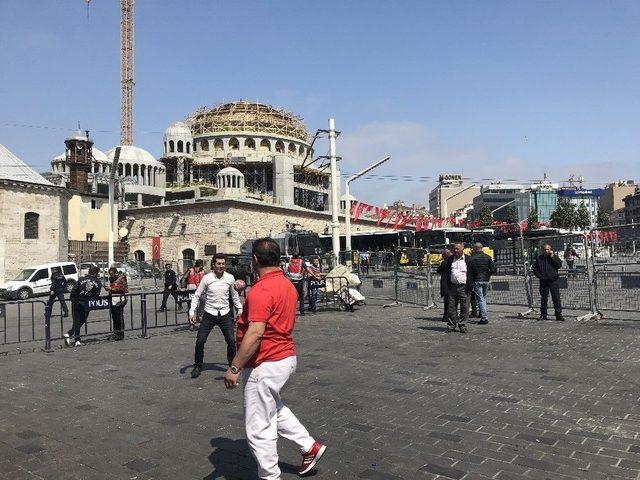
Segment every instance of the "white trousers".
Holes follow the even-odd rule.
[[[296,369],[297,361],[295,355],[278,361],[261,363],[256,369],[243,369],[244,397],[244,411],[246,435],[249,447],[258,464],[258,476],[264,480],[280,480],[281,472],[278,465],[277,440],[279,435],[296,443],[302,453],[306,453],[312,448],[314,441],[305,428],[281,399],[280,392]]]

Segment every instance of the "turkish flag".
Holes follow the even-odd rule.
[[[152,259],[155,260],[160,260],[161,258],[161,237],[159,236],[154,236],[152,240]]]

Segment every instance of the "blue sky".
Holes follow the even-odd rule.
[[[294,1],[138,0],[136,7],[136,144],[159,156],[164,127],[198,107],[241,98],[268,102],[301,114],[311,132],[326,127],[327,117],[333,116],[342,134],[337,143],[343,172],[352,172],[388,154],[393,158],[377,173],[432,177],[445,172],[459,172],[481,184],[485,178],[526,180],[540,178],[546,171],[552,180],[566,180],[570,174],[583,175],[589,187],[617,178],[639,179],[640,112],[640,2],[626,1],[499,2],[493,1]],[[80,123],[92,130],[97,146],[104,151],[116,144],[119,136],[119,1],[92,0],[88,16],[84,0],[0,0],[0,142],[40,171],[47,170],[51,158],[62,151],[64,136]],[[355,195],[365,201],[381,203],[397,200],[424,203],[432,183],[369,179],[355,183]],[[318,153],[325,154],[326,142],[319,144]],[[14,124],[40,126],[49,128],[18,127]]]

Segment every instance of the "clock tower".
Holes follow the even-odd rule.
[[[89,137],[89,130],[85,131],[85,135],[79,130],[73,135],[65,140],[65,162],[67,165],[70,173],[68,187],[81,193],[87,193],[89,185],[88,182],[88,173],[91,171],[93,158],[92,149],[93,142]]]

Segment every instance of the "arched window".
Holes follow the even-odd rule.
[[[288,153],[292,155],[295,155],[297,150],[295,144],[293,143],[289,143],[288,149]]]
[[[188,269],[189,268],[193,265],[195,258],[195,253],[193,249],[187,248],[182,251],[183,262],[184,270]]]
[[[182,153],[184,149],[184,144],[182,140],[179,140],[177,143],[177,152]]]
[[[190,142],[186,142],[186,153],[190,153],[190,146],[191,146]]]
[[[123,165],[119,163],[118,166],[118,175],[121,176],[123,175]]]
[[[275,151],[278,153],[284,153],[285,149],[284,143],[282,141],[278,140],[276,143],[275,147]]]
[[[215,140],[214,141],[214,150],[217,151],[221,151],[224,149],[224,145],[222,140],[221,139],[217,139]]]
[[[229,148],[232,150],[239,150],[239,142],[237,138],[231,138],[229,141]]]
[[[132,175],[136,182],[137,184],[139,180],[139,168],[137,164],[134,164],[133,166]]]
[[[167,151],[167,143],[165,140],[164,145],[164,152],[166,155]]]
[[[24,217],[24,239],[39,239],[39,214],[32,212],[27,212]]]
[[[245,140],[244,145],[245,149],[254,150],[255,150],[256,147],[255,142],[253,139],[249,138]]]
[[[260,143],[260,150],[263,151],[271,151],[271,142],[267,139],[263,139]]]
[[[300,157],[304,157],[305,155],[305,150],[303,146],[300,146],[299,149],[299,155]]]
[[[202,140],[200,144],[201,146],[201,150],[205,151],[209,151],[209,144],[208,140]]]
[[[174,152],[174,142],[175,141],[171,140],[169,142],[169,150],[170,152]]]
[[[125,167],[125,176],[131,176],[131,164],[126,164]]]
[[[134,253],[134,257],[135,261],[140,262],[144,262],[145,260],[145,255],[144,251],[140,250],[136,250]]]

